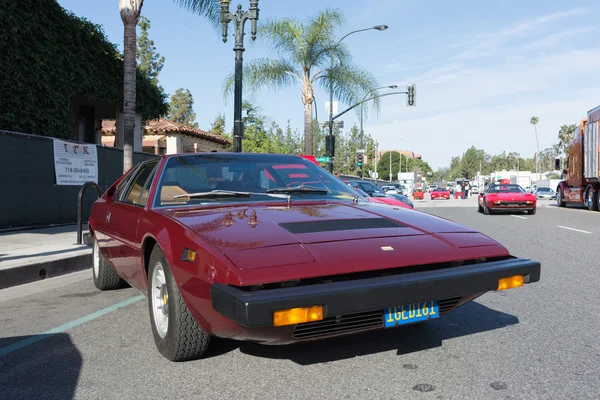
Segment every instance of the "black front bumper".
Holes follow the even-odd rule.
[[[372,278],[248,292],[235,287],[214,283],[211,288],[211,299],[213,308],[226,317],[247,328],[272,326],[272,313],[277,310],[317,305],[324,305],[324,317],[385,308],[391,306],[441,299],[491,291],[497,289],[499,279],[516,275],[525,275],[525,283],[532,283],[540,280],[541,263],[531,260],[513,257],[505,260],[427,271]]]

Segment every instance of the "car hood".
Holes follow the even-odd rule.
[[[508,251],[491,238],[451,221],[418,211],[375,203],[347,204],[337,203],[303,204],[299,202],[295,205],[244,206],[203,209],[173,209],[161,211],[187,227],[227,256],[239,269],[251,269],[293,264],[319,263],[323,265],[338,264],[344,260],[369,259],[395,258],[396,267],[401,254],[407,263],[428,263],[473,258],[508,256]]]

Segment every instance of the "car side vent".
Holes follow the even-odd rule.
[[[384,218],[361,218],[359,219],[344,219],[320,221],[313,221],[286,223],[279,224],[281,227],[294,234],[300,234],[322,232],[350,230],[374,229],[389,228],[403,228],[407,226],[399,222]]]

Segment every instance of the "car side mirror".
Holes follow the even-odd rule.
[[[107,197],[112,200],[116,191],[116,186],[113,186],[109,188],[107,192]]]

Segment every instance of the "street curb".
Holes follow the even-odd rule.
[[[0,271],[0,289],[2,289],[42,280],[70,273],[92,268],[92,253],[63,258],[57,260],[47,261],[1,270]]]

